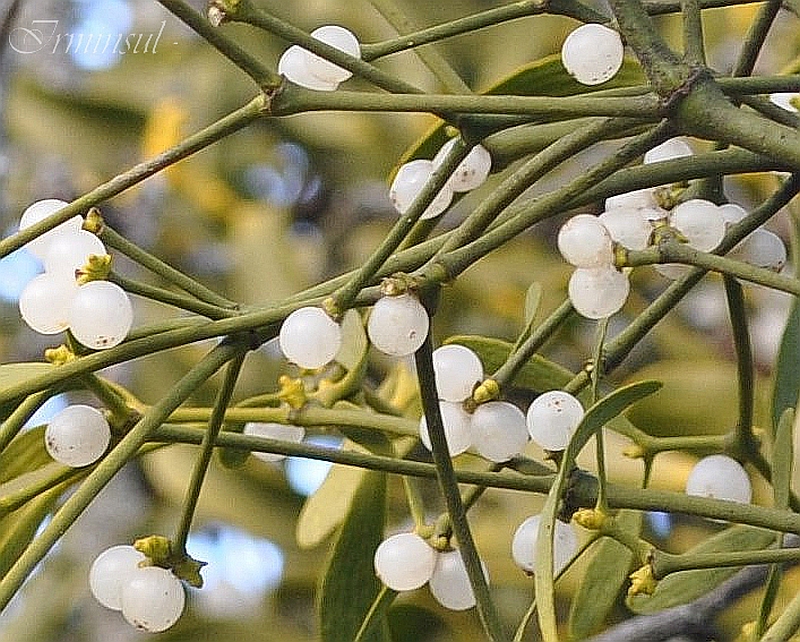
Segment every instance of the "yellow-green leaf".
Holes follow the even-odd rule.
[[[795,297],[783,334],[775,367],[775,379],[772,402],[772,430],[777,429],[782,413],[788,408],[796,408],[800,394],[800,370],[797,366],[797,360],[800,353],[800,301]]]
[[[637,595],[627,600],[627,606],[636,614],[651,614],[670,607],[690,602],[700,597],[736,573],[740,568],[727,568],[700,569],[677,572],[669,575],[659,582],[655,592],[651,596]],[[749,526],[735,525],[691,548],[691,553],[706,553],[753,550],[764,548],[774,541],[774,532]]]
[[[792,467],[794,453],[793,436],[795,417],[795,411],[791,408],[787,408],[782,414],[778,422],[774,441],[771,466],[772,470],[772,484],[774,492],[774,502],[776,508],[788,509],[791,491]]]
[[[50,364],[41,362],[21,362],[0,365],[0,397],[8,389],[22,384],[29,380],[33,379],[48,372],[54,367]],[[15,400],[0,403],[0,418],[5,418],[13,411]]]
[[[4,483],[18,476],[36,469],[52,461],[45,448],[44,439],[45,426],[38,426],[18,435],[0,454],[0,483]]]

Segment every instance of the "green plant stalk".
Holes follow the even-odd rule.
[[[100,491],[137,452],[157,427],[207,379],[228,361],[236,356],[243,348],[241,340],[226,342],[214,348],[185,375],[136,425],[101,461],[54,515],[49,523],[19,557],[0,582],[0,610],[3,610],[28,576],[57,541],[84,511]]]
[[[128,278],[116,272],[111,272],[107,277],[108,281],[115,283],[131,294],[169,305],[185,311],[192,312],[210,319],[223,319],[238,315],[238,311],[206,303],[189,296]]]
[[[735,94],[731,96],[733,100],[751,108],[766,117],[778,123],[795,128],[800,127],[800,116],[796,113],[785,110],[769,100],[759,96],[741,95]]]
[[[121,393],[104,380],[94,373],[89,373],[81,377],[81,381],[85,386],[89,390],[101,401],[111,414],[111,422],[113,427],[118,427],[122,425],[131,417],[134,410],[129,406]]]
[[[680,0],[643,0],[642,4],[649,15],[662,15],[681,11],[681,7]],[[748,4],[752,4],[761,0],[701,0],[700,5],[702,9],[715,8],[723,8]]]
[[[215,48],[224,56],[252,78],[258,86],[266,90],[280,87],[281,79],[274,71],[241,47],[234,39],[230,38],[210,24],[207,18],[193,9],[188,3],[181,0],[158,0],[161,4]]]
[[[414,355],[419,381],[422,405],[426,416],[437,477],[454,532],[459,544],[459,552],[463,561],[476,601],[478,612],[487,636],[494,641],[500,641],[505,639],[500,619],[492,600],[468,522],[451,459],[440,413],[432,359],[432,340],[429,332],[424,342]]]
[[[136,245],[104,223],[97,235],[108,246],[120,252],[143,267],[190,294],[198,300],[219,308],[231,310],[238,308],[238,304],[218,294],[179,270],[169,265],[157,257]]]
[[[733,95],[768,94],[774,92],[793,92],[800,91],[800,75],[795,74],[791,75],[773,76],[735,77],[734,78],[720,77],[716,78],[716,82],[724,92]]]
[[[151,159],[145,161],[118,175],[75,200],[49,217],[0,241],[0,259],[60,224],[98,204],[115,196],[179,161],[243,128],[262,116],[266,101],[264,94],[260,94],[244,106],[196,133],[186,138],[173,147]]]
[[[53,462],[33,471],[25,478],[29,482],[23,487],[19,487],[0,496],[0,518],[3,518],[44,493],[60,485],[64,490],[72,484],[87,475],[91,469],[73,469]],[[20,479],[15,477],[14,482]]]
[[[491,9],[415,31],[377,43],[362,45],[362,58],[369,61],[386,56],[443,40],[455,36],[476,31],[488,27],[495,26],[508,21],[545,13],[572,17],[583,22],[605,23],[608,17],[581,3],[561,0],[555,0],[545,3],[540,0],[521,0],[521,1]]]
[[[341,111],[411,113],[448,113],[502,115],[518,115],[545,122],[589,116],[626,117],[657,122],[662,114],[663,108],[657,97],[651,94],[628,96],[599,96],[587,95],[556,97],[544,96],[426,94],[399,93],[385,94],[338,90],[334,92],[318,92],[291,85],[273,103],[270,115],[279,116],[292,115],[301,112],[326,111]]]
[[[651,553],[651,564],[655,578],[660,580],[672,573],[689,570],[710,568],[735,567],[758,564],[770,564],[800,561],[800,549],[794,548],[706,553],[685,553],[677,555],[654,549]]]
[[[800,629],[800,593],[797,593],[792,599],[778,618],[760,639],[760,642],[783,642],[791,639],[796,632]]]
[[[409,208],[398,220],[379,245],[347,282],[333,293],[332,297],[335,310],[338,314],[351,307],[359,292],[373,281],[377,272],[395,251],[412,230],[415,224],[448,181],[453,172],[467,155],[469,148],[459,139],[447,155],[440,167],[434,171],[431,177]]]
[[[760,9],[755,19],[751,24],[746,35],[737,61],[732,73],[735,77],[748,76],[752,74],[758,56],[761,51],[770,29],[783,3],[779,0],[768,0]]]
[[[706,61],[702,20],[700,4],[699,0],[681,0],[681,13],[683,24],[683,36],[684,58],[691,66],[705,66]]]
[[[39,408],[50,398],[59,392],[53,389],[45,389],[30,395],[25,398],[21,402],[0,426],[0,453],[4,450]]]
[[[607,317],[598,321],[597,332],[597,338],[592,361],[594,365],[590,373],[591,381],[591,405],[595,404],[599,399],[599,385],[603,370],[602,366],[604,345],[608,330],[609,318]],[[600,428],[595,434],[595,442],[598,488],[598,495],[595,510],[604,514],[608,514],[608,508],[605,489],[607,484],[607,480],[605,460],[604,428]]]
[[[426,521],[426,515],[424,503],[418,488],[416,486],[412,477],[403,475],[402,480],[403,486],[411,517],[414,522],[414,530],[424,538],[428,535],[428,527]]]
[[[418,57],[439,80],[443,87],[450,93],[457,93],[468,94],[472,93],[470,88],[435,48],[422,48],[415,51]],[[416,26],[411,19],[408,11],[401,8],[392,0],[369,0],[372,5],[393,27],[400,34],[416,31]]]
[[[218,392],[191,476],[184,501],[180,520],[173,543],[173,550],[180,555],[186,554],[186,544],[199,499],[202,487],[212,456],[215,441],[223,426],[225,412],[231,401],[246,354],[246,348],[243,348],[234,358],[229,361],[226,367],[223,383]]]
[[[719,519],[784,532],[800,533],[800,514],[774,508],[687,495],[683,493],[628,487],[609,483],[606,490],[610,509],[623,508],[650,511],[665,511]],[[223,431],[216,439],[216,446],[302,457],[396,474],[435,479],[438,471],[433,464],[351,451],[343,451],[321,446],[245,435]],[[533,476],[506,471],[496,473],[461,470],[454,471],[455,478],[459,484],[469,484],[491,488],[547,494],[552,484],[555,475]],[[204,427],[163,425],[150,435],[150,439],[158,443],[178,443],[201,444],[205,432]],[[586,473],[574,478],[569,487],[570,499],[576,506],[589,508],[595,505],[597,498],[597,480]]]

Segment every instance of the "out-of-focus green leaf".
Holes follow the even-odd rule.
[[[521,368],[514,380],[515,385],[541,392],[563,387],[574,375],[567,369],[539,355],[534,356]],[[512,344],[498,339],[478,336],[459,335],[446,339],[445,344],[455,343],[472,349],[480,358],[486,373],[495,372],[508,358],[511,352]]]
[[[38,426],[18,435],[0,454],[0,483],[4,483],[24,473],[32,471],[52,461],[45,448],[44,439],[45,426]]]
[[[626,584],[633,560],[633,553],[621,543],[611,538],[605,537],[594,544],[589,553],[589,560],[577,591],[572,601],[568,625],[570,639],[581,640],[598,631],[603,625]],[[642,512],[625,510],[620,512],[615,518],[622,528],[638,533],[641,526]]]
[[[800,354],[800,301],[795,297],[783,334],[775,367],[773,396],[772,401],[772,431],[776,430],[783,413],[787,408],[796,408],[800,394],[800,369],[797,365]]]
[[[531,335],[535,326],[535,319],[541,303],[543,290],[540,283],[534,282],[526,292],[524,308],[524,313],[525,327],[514,344],[512,351],[517,351]]]
[[[27,381],[35,378],[50,371],[54,367],[50,364],[41,362],[19,362],[19,363],[0,364],[0,393],[12,387],[22,384]],[[0,403],[0,418],[6,418],[13,410],[14,406],[14,402]]]
[[[529,63],[480,93],[488,95],[548,96],[556,97],[576,95],[615,88],[637,85],[645,83],[645,77],[638,63],[633,58],[626,58],[620,70],[613,79],[598,86],[589,86],[578,83],[564,68],[559,54],[553,54]],[[390,175],[392,178],[402,164],[418,158],[431,159],[448,139],[447,125],[439,121],[404,153]]]
[[[58,486],[40,494],[22,507],[0,520],[0,577],[4,576],[22,552],[32,540],[42,522],[53,508],[64,490],[62,487]]]
[[[619,388],[600,400],[588,409],[563,453],[562,459],[557,476],[549,492],[542,510],[535,551],[536,566],[535,585],[539,622],[543,638],[547,642],[554,642],[558,641],[554,595],[553,556],[553,532],[558,510],[569,476],[572,472],[577,457],[590,438],[603,428],[607,423],[619,415],[634,403],[656,392],[662,385],[656,381],[642,381]]]
[[[337,362],[343,366],[349,371],[355,370],[362,362],[369,345],[361,318],[360,314],[354,309],[350,309],[345,314],[341,322],[342,338],[342,344],[335,358]]]
[[[637,595],[627,599],[627,607],[637,614],[651,614],[673,606],[687,603],[703,595],[736,573],[740,568],[701,569],[677,572],[669,575],[659,582],[655,592],[651,596]],[[764,548],[773,542],[775,534],[771,531],[743,525],[734,525],[722,532],[705,540],[691,549],[690,553],[706,553],[753,550]]]
[[[774,498],[775,508],[788,509],[791,490],[792,466],[794,453],[793,436],[795,413],[792,408],[787,408],[782,414],[777,425],[773,449],[771,466],[772,470],[772,484],[774,491]]]
[[[380,591],[382,585],[375,575],[373,560],[375,551],[383,536],[386,505],[386,474],[369,470],[360,481],[333,549],[318,592],[320,627],[320,637],[323,642],[352,642]],[[385,618],[375,618],[372,628],[360,637],[365,642],[376,642],[389,641],[388,629]]]

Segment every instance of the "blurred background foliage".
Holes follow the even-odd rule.
[[[415,115],[317,113],[257,123],[105,204],[101,210],[111,225],[156,255],[245,304],[271,302],[360,263],[387,231],[395,216],[387,197],[387,177],[400,155],[434,123],[431,117]],[[0,82],[3,118],[0,133],[0,228],[4,235],[14,230],[20,212],[33,200],[54,197],[70,200],[245,103],[255,90],[246,78],[160,6],[149,0],[26,0],[15,24],[54,19],[63,33],[162,33],[155,52],[106,56],[47,50],[23,54],[8,45],[25,34],[13,30],[4,46]],[[302,641],[315,639],[314,597],[330,539],[309,550],[298,546],[295,530],[303,505],[327,471],[327,466],[294,460],[269,465],[250,457],[239,470],[213,466],[204,488],[188,552],[207,561],[205,590],[192,592],[188,614],[159,640]],[[154,532],[173,531],[193,460],[193,448],[171,446],[128,466],[63,540],[0,620],[0,638],[17,642],[123,642],[144,637],[90,599],[86,578],[89,562],[105,547]],[[665,381],[664,391],[636,408],[631,420],[653,435],[724,433],[736,419],[736,378],[721,282],[711,276],[646,339],[611,379],[654,378]],[[549,221],[480,262],[444,292],[435,328],[438,341],[457,333],[513,339],[521,327],[525,292],[533,280],[544,285],[543,311],[550,311],[564,298],[569,269],[555,254],[553,239],[559,221]],[[438,49],[472,87],[479,91],[526,64],[557,51],[572,22],[555,16],[520,20],[442,43]],[[478,547],[487,564],[500,611],[511,627],[528,608],[533,583],[513,566],[508,552],[514,527],[541,506],[541,498],[493,490],[471,512]],[[475,613],[446,613],[422,590],[400,597],[391,615],[395,639],[425,641],[483,639]],[[40,360],[48,342],[19,322],[15,301],[27,277],[40,268],[22,251],[0,261],[0,356],[3,362]],[[338,0],[262,1],[265,7],[304,29],[339,22],[370,43],[395,34],[369,3]],[[753,340],[759,366],[759,424],[765,423],[773,362],[789,303],[787,297],[749,286]],[[104,372],[150,404],[202,354],[203,345],[140,359]],[[711,66],[729,71],[755,6],[705,12]],[[761,72],[776,73],[800,52],[800,20],[782,12],[758,65]],[[238,398],[273,390],[284,365],[269,344],[249,358],[237,393]],[[590,354],[595,326],[576,320],[543,351],[566,367],[578,368]],[[487,0],[401,1],[418,25],[433,24],[501,4]],[[681,550],[717,528],[692,520],[652,517],[648,533],[671,550]],[[728,198],[748,208],[775,187],[772,177],[751,176],[727,180]],[[286,43],[234,24],[225,28],[269,64],[275,64]],[[437,90],[436,82],[412,52],[382,60],[387,69],[426,89]],[[692,459],[670,454],[656,459],[655,487],[681,489]],[[666,285],[652,270],[639,269],[635,295],[624,312],[631,317]],[[620,457],[624,443],[611,441],[614,478],[631,483],[641,477],[641,464]],[[602,143],[533,189],[544,190],[614,148]],[[389,529],[401,526],[407,513],[399,479],[389,478]],[[137,324],[171,317],[174,310],[137,300]],[[492,182],[447,213],[442,225],[453,226]],[[680,42],[678,17],[658,19],[674,45]],[[562,609],[581,571],[577,568],[561,583]],[[734,637],[743,618],[734,610],[723,624],[727,636]],[[216,381],[211,379],[192,399],[196,404],[212,400]],[[790,217],[780,215],[770,226],[788,240]],[[440,510],[434,486],[423,484],[432,511]],[[116,269],[138,278],[148,277],[122,260]],[[370,375],[379,380],[390,366],[377,359]],[[348,475],[342,468],[332,480],[345,489]],[[66,402],[61,396],[48,405],[49,412]]]

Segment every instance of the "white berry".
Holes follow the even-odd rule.
[[[669,160],[693,155],[693,150],[682,138],[672,138],[646,152],[644,156],[644,163],[647,164]]]
[[[601,319],[612,315],[620,310],[627,299],[630,290],[630,286],[627,274],[618,270],[612,266],[591,268],[576,268],[571,277],[568,284],[568,292],[571,303],[577,312],[588,319]]]
[[[537,514],[530,517],[523,521],[515,531],[512,541],[512,556],[515,564],[527,573],[535,573],[535,553],[541,516]],[[578,548],[578,538],[571,525],[556,519],[553,537],[553,573],[557,576],[574,556]]]
[[[416,589],[424,585],[431,578],[436,562],[436,551],[418,535],[414,533],[401,533],[392,536],[381,542],[374,553],[374,565],[377,577],[387,586],[396,591],[407,591]]]
[[[320,91],[335,91],[338,87],[338,83],[324,80],[314,75],[308,70],[306,64],[307,58],[311,53],[297,45],[291,45],[281,56],[278,63],[278,73],[284,76],[292,82],[305,88]]]
[[[185,591],[179,579],[168,570],[157,566],[149,566],[138,569],[130,574],[122,589],[122,614],[127,621],[139,630],[155,633],[163,631],[175,624],[182,614],[185,603]]]
[[[728,456],[719,454],[708,456],[699,460],[690,473],[686,483],[686,494],[691,495],[748,503],[752,500],[752,489],[749,477],[743,467],[735,460]]]
[[[609,80],[618,72],[622,65],[624,54],[624,47],[619,33],[614,30],[599,24],[589,23],[581,26],[570,33],[564,41],[561,51],[561,59],[566,70],[579,82],[586,85],[593,85],[600,84]]]
[[[756,266],[766,268],[778,272],[783,268],[787,260],[787,251],[783,240],[777,235],[770,231],[763,228],[757,228],[729,253],[730,257],[739,259]]]
[[[86,466],[95,462],[104,454],[110,442],[111,433],[109,425],[102,413],[96,409],[85,405],[73,405],[66,408],[53,417],[47,426],[44,437],[46,449],[53,459],[67,466],[76,468]]]
[[[475,189],[485,182],[491,170],[491,156],[486,148],[479,144],[474,146],[453,172],[448,182],[453,192],[465,192]],[[455,137],[443,145],[434,157],[432,162],[434,169],[438,169],[457,142]]]
[[[432,358],[438,394],[440,399],[453,402],[460,402],[470,397],[476,384],[482,381],[484,372],[480,359],[472,350],[464,346],[454,344],[440,347],[433,351]]]
[[[28,243],[25,247],[40,260],[44,260],[50,243],[61,234],[80,231],[83,221],[82,217],[77,215]],[[69,204],[67,202],[57,199],[45,199],[36,202],[29,206],[22,214],[18,229],[23,230],[45,219]]]
[[[612,238],[598,217],[588,214],[579,214],[571,218],[560,228],[557,239],[557,245],[560,252],[566,261],[575,266],[582,267],[597,267],[611,264],[613,259],[612,248]]]
[[[56,334],[65,330],[69,325],[69,311],[74,297],[79,289],[74,277],[70,277],[62,273],[58,274],[44,273],[33,278],[22,291],[18,303],[21,316],[27,325],[33,330],[42,334]]]
[[[644,217],[638,209],[616,208],[603,212],[598,218],[613,240],[631,250],[642,250],[647,247],[653,228],[649,221]]]
[[[476,603],[475,598],[464,563],[458,550],[438,552],[434,570],[429,582],[429,586],[432,596],[444,607],[451,610],[465,610],[473,607]],[[482,569],[485,577],[489,576],[484,565],[481,561]]]
[[[490,461],[503,462],[520,453],[525,447],[529,438],[525,416],[521,410],[511,403],[503,401],[491,401],[479,405],[473,414],[471,424],[472,445],[478,453]]]
[[[659,207],[656,200],[654,190],[650,188],[645,188],[608,197],[605,202],[605,210],[608,211],[618,208],[635,209],[645,209]]]
[[[302,307],[287,316],[282,325],[279,335],[279,347],[286,358],[304,368],[314,369],[322,367],[333,359],[341,345],[341,328],[321,307]]]
[[[711,202],[701,199],[691,199],[676,206],[670,213],[670,224],[681,232],[687,239],[690,246],[702,251],[709,251],[714,249],[723,239],[725,232],[725,220],[719,210],[718,206]]]
[[[101,256],[107,254],[104,245],[100,239],[94,234],[85,230],[80,230],[76,232],[61,234],[55,238],[49,243],[44,261],[46,271],[52,273],[62,273],[74,279],[76,271],[86,265],[90,255]]]
[[[345,28],[337,25],[327,25],[318,28],[311,32],[312,37],[356,58],[360,58],[360,46],[358,40],[352,32]],[[352,72],[338,66],[311,52],[306,52],[305,65],[308,72],[319,79],[331,83],[339,83],[352,77]]]
[[[402,215],[407,212],[430,179],[434,170],[433,162],[425,159],[417,159],[401,165],[390,186],[389,195],[390,200],[397,211]],[[420,219],[428,219],[436,217],[447,209],[453,199],[453,190],[448,182],[440,191],[422,214]]]
[[[455,456],[464,452],[469,448],[472,442],[471,423],[471,417],[464,409],[462,404],[445,401],[439,401],[439,409],[450,456]],[[419,433],[422,442],[428,450],[432,450],[427,418],[423,415],[420,421]]]
[[[427,312],[417,297],[407,293],[402,295],[392,296],[385,296],[378,300],[372,309],[367,326],[368,335],[373,345],[380,351],[393,356],[407,356],[416,351],[423,343],[427,335],[429,327],[429,320]]]
[[[106,281],[92,281],[79,287],[72,299],[69,312],[69,325],[71,333],[82,345],[97,350],[110,348],[117,345],[123,341],[131,327],[133,319],[133,312],[131,302],[126,292],[116,284]]]
[[[129,545],[118,545],[105,550],[94,560],[89,573],[89,586],[93,595],[103,606],[115,610],[122,610],[122,588],[132,572],[139,568],[139,564],[146,559],[145,555]]]
[[[534,441],[545,450],[556,451],[565,449],[583,417],[584,411],[580,401],[569,393],[558,390],[552,390],[539,395],[531,404],[527,412],[526,418],[528,431]]]
[[[305,435],[305,429],[301,426],[273,423],[249,422],[244,425],[243,433],[244,435],[298,442],[302,441]],[[276,462],[285,458],[285,455],[273,453],[258,452],[253,451],[253,456],[265,462]]]
[[[718,210],[722,216],[727,226],[738,223],[747,216],[748,212],[740,205],[731,203],[729,203],[718,206]]]

